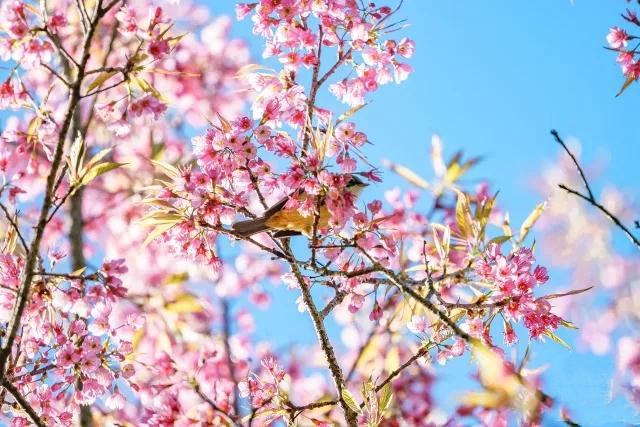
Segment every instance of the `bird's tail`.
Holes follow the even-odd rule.
[[[236,223],[232,225],[232,230],[243,237],[247,237],[260,232],[266,231],[268,228],[266,224],[267,219],[263,217],[254,219],[236,222]]]

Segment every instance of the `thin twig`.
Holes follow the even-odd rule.
[[[569,155],[581,176],[583,182],[589,195],[589,199],[592,201],[595,200],[594,196],[587,179],[585,174],[581,166],[573,154],[561,138],[556,130],[551,130],[551,134],[555,139],[563,148],[568,155]]]
[[[237,416],[239,413],[239,404],[238,383],[232,358],[230,342],[231,330],[231,322],[229,304],[227,300],[223,298],[222,300],[223,322],[223,343],[225,351],[226,360],[228,367],[230,377],[233,384],[233,391],[234,397],[233,404],[234,412]]]
[[[640,241],[631,231],[628,227],[623,224],[621,220],[600,203],[595,198],[582,167],[559,135],[557,131],[552,130],[551,133],[555,139],[563,148],[568,155],[569,155],[577,169],[581,177],[588,194],[588,196],[563,184],[558,184],[558,187],[584,200],[598,209],[616,225],[629,239],[636,247],[640,249]]]
[[[27,255],[29,250],[25,240],[22,235],[19,229],[18,225],[14,220],[7,208],[3,205],[5,204],[0,203],[0,209],[2,209],[8,221],[15,231]]]
[[[221,408],[217,405],[207,396],[202,391],[198,383],[194,383],[194,390],[198,396],[208,404],[213,410],[215,412],[221,415],[224,420],[232,426],[241,426],[235,422],[233,418],[232,418]]]
[[[633,244],[640,249],[640,240],[632,234],[630,230],[614,215],[602,205],[598,202],[589,198],[585,195],[578,192],[568,187],[563,184],[559,184],[558,186],[569,193],[581,198],[589,203],[598,209],[613,222],[616,226],[622,230],[624,234],[628,237]]]

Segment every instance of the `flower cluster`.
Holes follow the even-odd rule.
[[[393,11],[389,6],[377,7],[372,3],[362,9],[354,2],[335,1],[323,2],[281,2],[263,1],[259,3],[237,5],[237,16],[242,19],[254,8],[256,13],[252,17],[254,33],[262,35],[266,40],[263,57],[277,56],[286,70],[297,71],[300,66],[308,68],[318,66],[320,50],[317,44],[328,47],[339,47],[341,61],[352,63],[357,77],[344,79],[331,85],[330,90],[338,99],[352,106],[363,105],[365,95],[394,80],[398,82],[404,81],[412,70],[410,65],[400,62],[399,58],[409,58],[413,55],[414,43],[405,38],[398,42],[391,40],[379,41],[384,29],[383,23],[392,15]],[[318,31],[308,25],[307,18],[310,14],[314,16],[321,22]],[[363,62],[357,63],[354,58],[358,54]]]
[[[104,261],[100,270],[92,275],[42,275],[36,282],[24,315],[25,322],[21,334],[21,351],[6,373],[15,386],[24,394],[45,423],[59,425],[71,425],[73,414],[80,405],[92,404],[99,398],[114,392],[111,401],[118,401],[117,383],[123,381],[135,389],[136,385],[129,382],[135,371],[133,364],[128,361],[132,350],[131,344],[135,330],[140,327],[142,319],[138,316],[119,317],[111,315],[112,306],[123,298],[126,294],[119,277],[127,271],[122,260]],[[17,289],[18,265],[9,255],[3,254],[0,275],[13,292],[2,293],[2,307],[11,307]],[[20,410],[14,413],[14,426],[27,421]],[[8,309],[2,312],[10,314],[12,310]]]
[[[12,0],[3,3],[0,7],[0,28],[4,29],[7,37],[0,38],[0,59],[4,61],[12,60],[20,63],[22,67],[29,69],[33,68],[41,64],[50,62],[53,54],[54,48],[50,41],[39,37],[36,28],[39,12],[31,5],[19,0]],[[56,31],[65,25],[65,20],[55,15],[51,17],[52,31]]]
[[[627,80],[618,94],[620,94],[628,87],[631,82],[636,81],[640,78],[640,61],[637,57],[637,46],[629,46],[637,37],[630,34],[624,29],[617,26],[610,28],[606,38],[607,43],[609,48],[617,53],[616,61],[620,66],[623,73]],[[640,28],[640,22],[635,11],[627,9],[626,13],[622,15],[623,19],[629,23],[634,25]]]
[[[532,270],[535,260],[532,250],[526,248],[522,248],[515,252],[506,256],[501,254],[500,247],[494,244],[488,250],[486,260],[481,260],[476,263],[475,269],[481,280],[491,285],[494,291],[490,300],[504,302],[506,319],[516,321],[522,320],[531,337],[536,339],[558,328],[561,323],[562,319],[551,312],[551,306],[548,300],[544,298],[535,298],[532,292],[535,288],[547,282],[549,278],[546,267],[537,266]],[[510,326],[505,326],[505,341],[510,344],[514,343],[517,338]]]

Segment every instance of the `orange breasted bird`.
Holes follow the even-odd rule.
[[[290,209],[284,208],[290,197],[285,197],[270,208],[266,210],[262,216],[258,218],[237,222],[232,226],[232,230],[244,237],[250,236],[254,234],[266,231],[274,231],[274,237],[279,238],[293,236],[302,234],[310,238],[313,232],[313,226],[315,219],[314,215],[303,216],[296,208]],[[368,185],[356,176],[352,175],[350,180],[347,184],[346,188],[357,198],[363,189]],[[318,224],[318,229],[326,228],[329,222],[330,214],[324,200],[322,200],[320,204]],[[299,194],[299,200],[304,201],[306,197],[304,194]],[[302,190],[298,190],[298,195],[301,191]]]

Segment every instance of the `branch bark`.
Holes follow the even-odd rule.
[[[46,427],[46,425],[39,417],[33,408],[26,400],[15,386],[6,379],[2,383],[3,387],[9,391],[18,403],[23,409],[31,419],[33,423],[39,427]]]
[[[231,322],[229,304],[226,299],[222,299],[223,317],[223,336],[226,359],[230,377],[234,385],[234,390],[233,403],[234,413],[237,417],[239,414],[239,404],[238,383],[231,355],[230,337],[231,333]]]
[[[19,403],[37,425],[44,425],[16,388],[6,380],[6,369],[28,301],[39,255],[39,251],[46,227],[49,221],[49,213],[54,201],[55,186],[62,161],[65,143],[75,113],[80,99],[80,93],[90,55],[90,47],[100,20],[116,3],[111,3],[109,7],[102,8],[102,0],[98,0],[91,24],[83,39],[81,60],[77,65],[76,76],[69,88],[69,99],[64,117],[59,132],[49,174],[46,181],[45,192],[34,234],[25,262],[23,277],[9,323],[7,337],[4,344],[0,350],[0,380],[5,388],[11,392]],[[16,391],[17,395],[12,391]]]
[[[357,427],[357,415],[346,403],[342,397],[342,390],[346,388],[341,368],[338,362],[332,345],[323,322],[323,318],[314,302],[311,294],[309,285],[305,280],[297,263],[289,261],[289,264],[299,284],[302,293],[304,304],[312,320],[318,341],[327,361],[338,397],[340,405],[344,413],[345,421],[349,427]],[[283,244],[285,251],[289,258],[293,258],[290,246],[289,241],[285,240]]]

